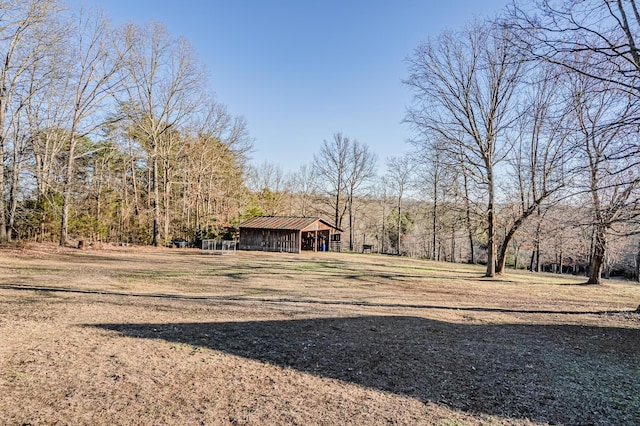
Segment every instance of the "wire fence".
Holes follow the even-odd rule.
[[[228,255],[235,254],[237,245],[236,241],[228,240],[204,239],[202,242],[201,248],[203,252],[209,254]]]

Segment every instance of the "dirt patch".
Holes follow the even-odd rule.
[[[206,256],[195,250],[135,250],[127,247],[97,250],[55,249],[0,251],[0,310],[0,424],[519,424],[640,424],[640,322],[634,310],[640,299],[640,288],[632,283],[608,282],[599,287],[579,286],[580,278],[514,273],[499,282],[482,280],[480,268],[398,258],[325,253],[299,256],[241,252],[234,256]]]

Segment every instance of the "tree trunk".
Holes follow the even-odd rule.
[[[0,136],[0,243],[7,241],[7,225],[5,211],[5,204],[4,195],[5,191],[4,170],[4,137]],[[0,123],[4,122],[3,118],[1,117],[3,108],[0,102]]]
[[[157,143],[154,143],[153,154],[152,176],[153,204],[153,232],[152,245],[156,247],[159,246],[160,224],[160,204],[158,182],[159,181],[157,147]]]
[[[561,236],[560,238],[560,247],[558,265],[558,269],[557,273],[562,275],[563,271],[564,256],[563,249],[563,241]]]
[[[397,236],[397,254],[400,255],[401,251],[400,252],[401,234],[401,194],[398,201],[398,212],[397,231],[398,235]]]
[[[541,271],[540,260],[540,243],[541,225],[540,216],[538,212],[538,221],[536,229],[536,235],[534,245],[535,243],[534,251],[532,252],[531,265],[531,271],[539,272]]]
[[[434,200],[432,220],[432,247],[433,251],[432,260],[436,260],[437,256],[436,249],[437,246],[436,241],[437,217],[437,193],[435,190],[435,184],[434,187]]]
[[[348,205],[349,213],[349,251],[353,252],[354,250],[353,251],[354,244],[353,246],[354,234],[353,227],[354,223],[353,218],[353,198],[349,197],[348,201],[349,207]]]
[[[508,243],[505,237],[505,240],[500,247],[498,254],[496,263],[495,272],[497,275],[504,273],[506,265],[506,259],[508,251]]]
[[[71,132],[67,164],[63,189],[62,211],[61,226],[59,243],[60,247],[66,245],[68,237],[69,209],[71,202],[71,189],[73,182],[75,163],[75,151],[76,143],[75,128],[71,128]]]
[[[4,130],[6,126],[8,99],[8,88],[7,75],[9,71],[9,67],[11,62],[11,55],[7,53],[3,58],[2,80],[0,83],[0,141],[0,243],[4,242],[8,240],[7,233],[7,222],[5,200],[4,198],[6,185],[4,176],[5,174],[5,144],[6,140]],[[11,45],[15,42],[15,38],[13,38]]]
[[[164,235],[167,239],[170,233],[170,220],[169,203],[170,195],[169,190],[166,186],[165,189],[163,196],[164,212]]]
[[[602,226],[599,225],[595,233],[593,244],[593,251],[590,264],[589,278],[587,284],[601,284],[601,275],[605,260],[606,248],[606,236]]]
[[[450,254],[451,252],[450,258],[451,256],[450,261],[453,263],[457,262],[456,261],[455,251],[456,247],[455,242],[455,234],[456,228],[454,223],[451,228],[451,249]]]
[[[504,272],[506,263],[506,258],[509,246],[513,240],[516,233],[521,226],[527,219],[535,210],[530,209],[522,213],[522,214],[512,225],[506,233],[503,241],[501,245],[497,263],[496,272],[497,274],[501,274]]]
[[[381,245],[380,249],[382,253],[385,253],[385,244],[384,246],[385,240],[385,231],[386,231],[385,227],[386,217],[385,213],[386,201],[386,196],[384,201],[383,199],[382,208],[382,220],[381,241]]]
[[[133,196],[134,216],[138,217],[139,213],[139,197],[137,185],[137,175],[136,168],[135,159],[133,154],[132,141],[129,141],[129,151],[131,172],[132,172],[131,176],[132,182]]]
[[[7,241],[12,241],[12,234],[14,226],[18,202],[18,194],[19,178],[21,171],[21,161],[14,154],[14,166],[12,172],[12,178],[10,194],[10,200],[8,221],[6,229],[7,229],[7,236],[6,234]]]
[[[640,282],[640,243],[639,241],[638,247],[638,251],[636,255],[635,262],[635,280],[638,282]]]
[[[485,277],[494,277],[496,273],[496,248],[495,235],[496,231],[495,220],[494,194],[493,179],[493,175],[491,169],[488,172],[488,198],[487,215],[488,225],[487,229],[488,233],[487,259],[487,263]]]
[[[532,250],[531,255],[529,267],[529,270],[533,272],[534,271],[534,267],[536,251],[534,247],[534,250]]]
[[[466,173],[464,173],[464,182],[465,200],[466,220],[467,230],[469,245],[470,255],[468,261],[469,264],[475,264],[473,233],[471,221],[471,215],[469,198],[468,185],[468,179]]]
[[[171,178],[169,168],[168,160],[166,158],[163,162],[163,193],[164,227],[164,233],[165,239],[169,239],[170,227],[170,208],[171,186]]]
[[[473,238],[473,234],[471,229],[469,226],[468,231],[469,252],[468,264],[475,264],[474,243]]]
[[[593,226],[588,256],[588,266],[586,269],[585,274],[586,278],[591,276],[591,265],[593,264],[594,250],[595,244],[596,230],[596,226]]]
[[[339,208],[340,194],[339,190],[338,190],[335,196],[335,222],[334,222],[336,227],[341,229],[342,227],[341,221],[339,219],[340,217],[339,212]]]

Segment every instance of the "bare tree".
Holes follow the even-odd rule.
[[[312,164],[303,164],[298,171],[293,173],[290,177],[291,186],[293,191],[299,202],[298,210],[301,216],[308,216],[313,210],[312,205],[315,193],[317,189],[317,177]]]
[[[354,200],[365,183],[375,176],[375,172],[376,156],[366,144],[354,140],[351,145],[351,150],[347,170],[347,201],[349,216],[349,250],[354,251],[355,229],[355,217]]]
[[[640,116],[635,108],[639,92],[640,66],[640,55],[638,35],[640,31],[640,14],[637,0],[600,0],[588,2],[579,2],[571,0],[541,0],[527,6],[513,2],[505,23],[518,29],[513,35],[520,35],[521,45],[526,46],[533,57],[563,67],[573,81],[572,101],[578,126],[577,133],[588,164],[587,173],[594,214],[589,283],[599,283],[603,265],[606,256],[607,236],[615,226],[625,222],[630,223],[637,214],[637,175],[640,146],[637,142],[637,126]],[[626,92],[628,97],[622,101],[620,92]]]
[[[555,67],[539,66],[537,72],[528,74],[534,79],[521,92],[522,103],[524,111],[518,118],[518,135],[512,152],[508,160],[513,176],[516,176],[514,192],[518,197],[507,223],[505,234],[500,244],[497,262],[496,273],[504,272],[507,253],[510,243],[524,223],[533,215],[541,210],[543,203],[548,203],[565,188],[570,179],[570,166],[574,150],[568,139],[569,135],[567,122],[568,116],[568,109],[565,102],[557,100],[562,97],[560,78]]]
[[[281,167],[274,163],[264,161],[256,166],[249,168],[247,175],[248,188],[252,191],[257,199],[260,210],[266,215],[273,216],[282,215],[286,209],[285,202],[286,197],[290,192],[287,186],[284,173]]]
[[[471,198],[471,191],[472,193],[471,183],[465,168],[462,168],[461,172],[462,178],[461,185],[462,183],[462,190],[461,194],[465,212],[464,219],[466,230],[466,234],[469,247],[469,255],[467,259],[467,263],[476,264],[475,249],[475,237],[477,226],[475,218],[476,218],[476,207],[474,202]]]
[[[318,174],[320,181],[320,185],[330,197],[330,203],[334,217],[334,225],[339,228],[342,228],[342,221],[347,209],[347,205],[345,197],[348,180],[347,168],[349,167],[351,141],[340,133],[335,133],[331,143],[324,141],[318,154],[314,154],[314,167]]]
[[[69,121],[69,110],[67,101],[69,68],[65,66],[61,66],[61,62],[65,59],[64,46],[58,39],[58,44],[50,47],[49,55],[34,64],[30,71],[29,88],[30,96],[24,100],[24,113],[28,121],[31,149],[33,157],[33,174],[36,180],[36,190],[40,202],[53,187],[57,193],[60,188],[54,188],[55,182],[64,173],[56,168],[57,161],[64,149],[68,138],[67,133],[62,126]],[[63,86],[60,81],[67,81]]]
[[[636,81],[640,76],[640,10],[637,0],[597,0],[587,1],[565,0],[537,0],[533,3],[514,1],[509,8],[505,24],[516,28],[512,35],[519,38],[522,46],[527,46],[533,56],[593,79],[608,82],[622,90],[637,94],[640,89]]]
[[[333,213],[336,227],[342,228],[344,215],[349,212],[350,241],[349,249],[353,251],[354,231],[354,198],[362,188],[364,184],[374,176],[376,157],[366,144],[345,137],[340,133],[335,133],[332,143],[324,141],[318,154],[314,154],[314,167],[319,179],[319,186],[325,190],[329,198],[329,204]]]
[[[388,230],[387,225],[387,217],[389,210],[386,208],[391,200],[391,192],[390,183],[386,177],[387,176],[380,176],[376,181],[373,188],[373,192],[375,195],[371,201],[373,210],[377,213],[373,221],[375,224],[375,233],[374,237],[378,243],[377,248],[377,253],[387,253],[388,251],[386,243]]]
[[[114,45],[115,35],[106,17],[98,12],[86,12],[81,10],[70,42],[72,46],[69,50],[69,62],[73,68],[68,89],[70,98],[68,132],[67,160],[63,186],[63,198],[61,227],[59,244],[63,246],[67,243],[69,215],[69,210],[72,200],[72,187],[75,173],[76,149],[79,140],[112,120],[106,112],[105,104],[110,100],[114,90],[119,84],[117,73],[122,64],[121,57]]]
[[[611,82],[595,80],[575,73],[572,77],[572,102],[574,117],[577,127],[576,137],[585,161],[578,166],[583,170],[584,181],[578,183],[578,188],[590,194],[593,212],[593,235],[590,266],[589,284],[599,284],[606,255],[608,235],[622,224],[631,223],[629,218],[638,216],[640,180],[640,161],[637,156],[638,140],[636,129],[621,125],[630,116],[637,114],[634,96],[620,90]]]
[[[182,194],[183,198],[181,215],[184,221],[192,227],[196,233],[210,233],[218,234],[223,228],[231,225],[230,215],[234,220],[240,213],[233,208],[242,201],[245,191],[243,178],[246,154],[251,147],[251,141],[248,137],[244,120],[231,116],[225,107],[210,96],[204,103],[205,108],[199,110],[192,122],[191,129],[185,136],[185,145],[179,169],[182,171]]]
[[[496,272],[496,224],[495,211],[496,181],[495,168],[512,149],[512,144],[507,135],[517,117],[513,94],[522,75],[522,56],[513,45],[507,41],[502,29],[486,23],[477,23],[458,33],[446,32],[435,40],[431,40],[419,46],[409,60],[409,76],[405,83],[414,91],[414,103],[407,115],[407,121],[413,124],[417,130],[443,140],[446,154],[457,158],[470,176],[487,189],[486,212],[488,247],[486,276],[493,277]]]
[[[198,106],[203,90],[204,73],[196,61],[192,46],[183,38],[173,38],[162,24],[150,23],[143,27],[130,24],[123,31],[125,53],[127,84],[120,102],[121,109],[127,118],[137,130],[148,153],[151,170],[151,183],[153,218],[152,244],[158,246],[160,242],[160,218],[161,214],[160,191],[160,156],[164,146],[170,142],[169,131],[185,123]]]
[[[438,260],[439,256],[438,243],[439,229],[438,221],[440,216],[440,212],[443,190],[447,185],[443,183],[446,179],[446,174],[448,165],[443,159],[444,151],[439,148],[439,139],[431,140],[427,137],[423,140],[415,143],[418,150],[417,155],[420,162],[418,169],[418,184],[425,188],[425,194],[431,203],[431,207],[429,217],[429,224],[431,235],[430,243],[431,249],[428,253],[429,258],[433,260]]]
[[[47,54],[46,41],[51,35],[49,27],[59,9],[55,0],[43,1],[30,0],[26,1],[4,1],[0,9],[0,45],[2,53],[0,57],[1,61],[0,70],[0,242],[8,240],[12,236],[8,233],[5,200],[5,164],[11,157],[7,155],[5,151],[9,134],[17,123],[11,122],[15,118],[10,112],[10,108],[15,107],[15,102],[21,105],[34,93],[29,92],[28,73],[40,59]]]
[[[36,151],[34,142],[40,132],[40,127],[34,125],[37,121],[34,116],[34,105],[38,105],[45,99],[47,104],[54,103],[55,96],[48,97],[45,93],[51,94],[52,88],[57,85],[57,80],[51,78],[52,74],[59,77],[61,73],[54,71],[54,59],[60,50],[60,41],[61,31],[57,11],[54,7],[47,12],[46,7],[50,6],[45,3],[45,12],[38,22],[31,29],[29,35],[29,43],[24,43],[21,47],[22,51],[17,61],[20,65],[14,79],[11,83],[11,93],[8,100],[6,114],[3,140],[12,147],[9,164],[10,174],[10,183],[7,234],[7,239],[11,239],[18,210],[19,198],[22,198],[21,186],[25,186],[22,177],[23,170],[32,157],[32,153]]]
[[[415,166],[415,164],[409,154],[402,157],[390,157],[387,161],[387,173],[392,183],[397,197],[396,201],[397,215],[397,235],[396,248],[397,254],[401,254],[400,246],[401,242],[402,226],[401,228],[402,218],[402,203],[404,193],[410,183]]]

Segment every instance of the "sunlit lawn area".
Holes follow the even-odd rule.
[[[583,277],[512,271],[499,279],[484,279],[482,266],[443,263],[390,256],[329,253],[292,254],[243,252],[227,256],[207,255],[192,249],[115,248],[78,250],[36,245],[25,249],[0,248],[0,423],[5,424],[588,424],[640,424],[640,319],[634,311],[640,302],[640,284],[610,280],[599,286],[585,286]]]

